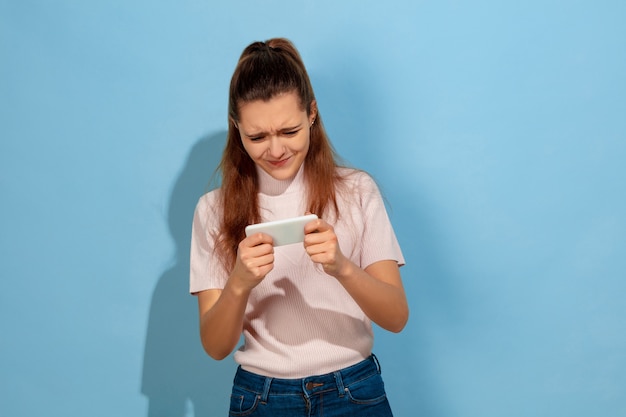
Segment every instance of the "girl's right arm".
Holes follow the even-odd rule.
[[[272,238],[266,234],[258,233],[244,239],[240,244],[234,268],[224,288],[205,290],[197,294],[199,307],[200,333],[202,344],[205,350],[212,358],[220,360],[228,356],[235,348],[240,338],[243,326],[243,321],[249,295],[253,288],[257,286],[272,269],[274,260]]]
[[[197,294],[200,318],[200,332],[202,344],[206,352],[213,358],[217,360],[223,359],[233,351],[240,338],[243,322],[243,318],[248,298],[247,294],[234,291],[227,285],[223,290],[217,289],[207,290]]]

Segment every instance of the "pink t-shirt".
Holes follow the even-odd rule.
[[[235,360],[246,370],[262,375],[280,378],[298,378],[331,372],[355,364],[370,355],[373,343],[373,334],[370,320],[335,278],[324,273],[322,267],[313,263],[305,252],[302,243],[275,247],[275,267],[250,294],[243,324],[244,344],[235,353]],[[403,265],[404,259],[377,187],[369,175],[360,171],[341,168],[341,174],[347,177],[346,187],[338,192],[339,220],[325,218],[334,227],[343,254],[363,269],[377,261],[394,260]],[[190,275],[190,292],[195,293],[209,289],[223,289],[229,275],[213,253],[213,237],[219,226],[219,208],[216,200],[218,189],[201,196],[195,211],[192,233]],[[303,215],[306,209],[306,195],[302,168],[292,181],[277,181],[259,169],[260,186],[259,201],[263,221],[278,220]]]

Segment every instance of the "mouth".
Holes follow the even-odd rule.
[[[268,163],[272,166],[276,168],[279,168],[284,166],[290,161],[291,157],[288,157],[277,161],[267,160]]]

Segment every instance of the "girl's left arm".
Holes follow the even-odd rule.
[[[336,278],[370,319],[382,328],[396,333],[401,331],[407,323],[409,314],[408,305],[399,270],[398,263],[394,260],[382,260],[374,263],[362,269],[342,254],[333,227],[321,218],[309,223],[305,228],[305,237],[304,246],[312,261],[322,265],[326,273]]]
[[[397,262],[392,260],[386,260],[375,262],[363,270],[348,259],[348,264],[341,274],[335,276],[370,319],[382,328],[396,333],[401,331],[407,323],[409,314],[408,305]]]

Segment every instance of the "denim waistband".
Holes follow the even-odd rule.
[[[259,394],[262,401],[267,401],[268,395],[282,395],[303,394],[308,397],[320,393],[336,389],[340,395],[344,395],[345,387],[364,379],[375,373],[381,373],[380,365],[375,355],[372,354],[367,358],[356,364],[337,371],[325,374],[296,379],[288,379],[267,377],[250,372],[238,367],[234,381],[234,385]]]

